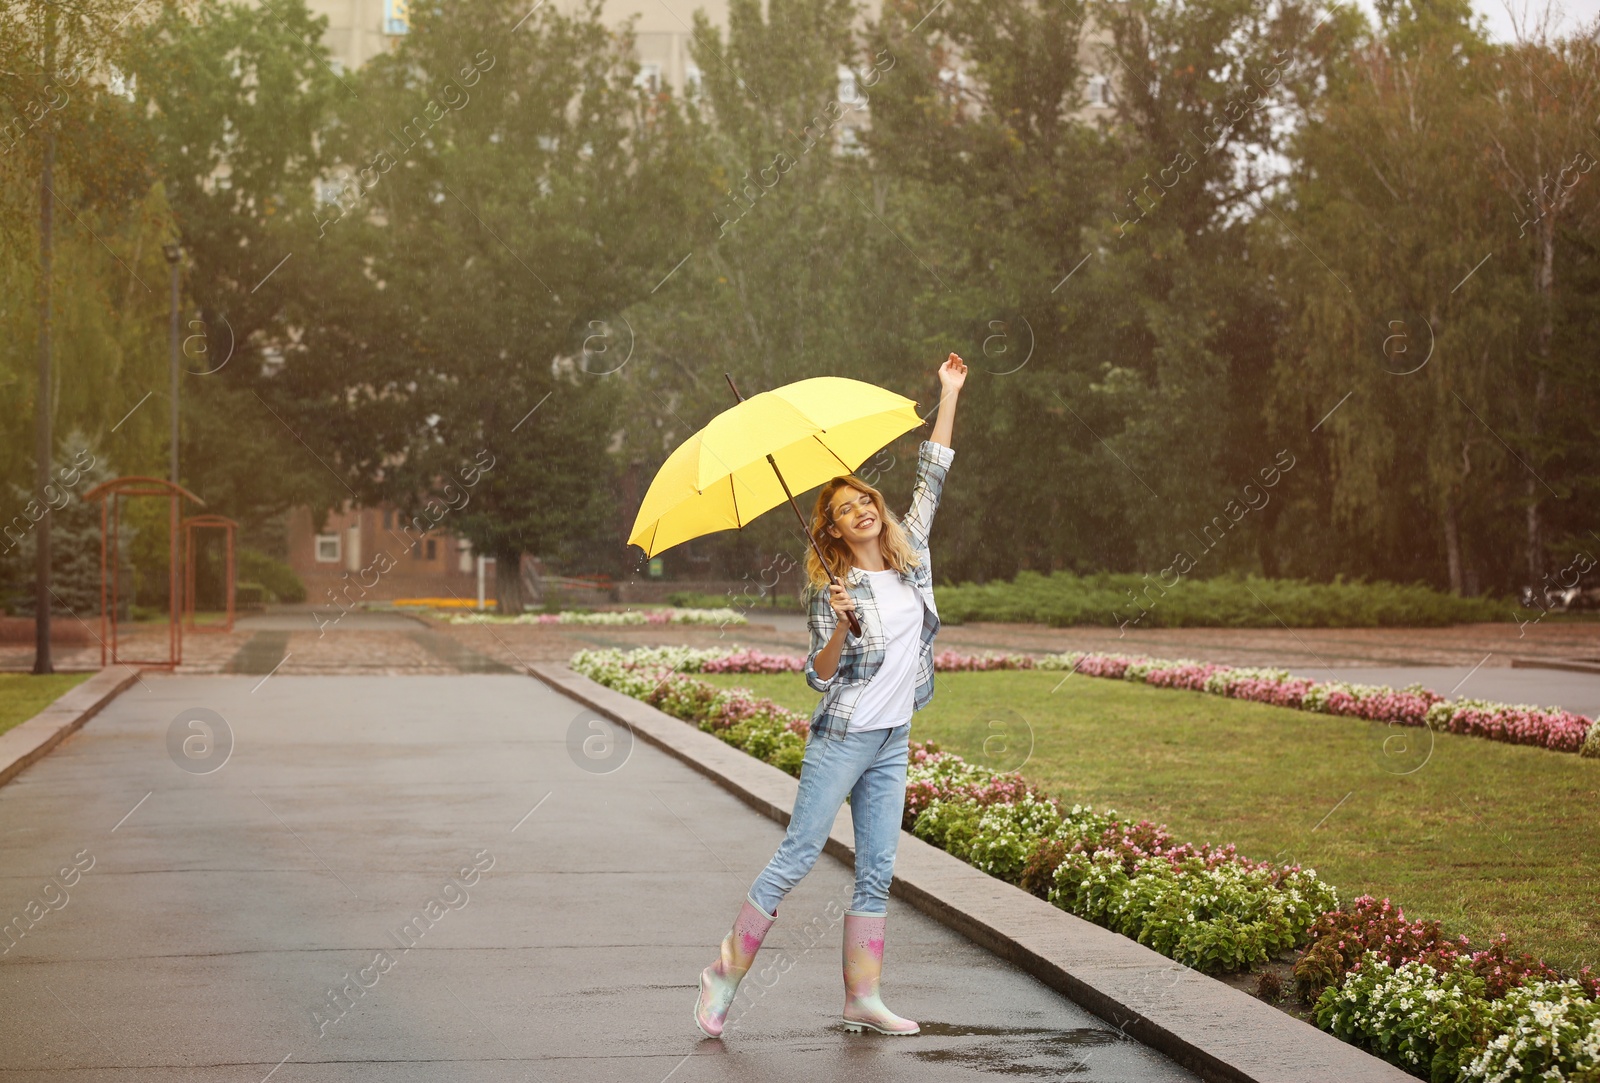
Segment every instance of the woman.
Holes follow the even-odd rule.
[[[934,677],[932,643],[940,622],[934,605],[928,535],[953,451],[950,447],[956,400],[967,374],[964,362],[953,352],[938,371],[943,391],[932,437],[921,444],[911,507],[902,524],[887,512],[880,492],[853,475],[835,477],[820,490],[810,530],[828,565],[808,551],[810,649],[805,668],[808,685],[824,695],[813,714],[794,808],[786,835],[771,861],[755,880],[716,961],[702,973],[694,1021],[707,1036],[720,1037],[734,996],[777,915],[778,904],[813,867],[845,796],[850,796],[856,853],[854,898],[844,917],[843,969],[845,998],[842,1020],[847,1029],[897,1035],[918,1034],[919,1024],[890,1012],[879,996],[888,895],[903,812],[911,715],[932,700]],[[854,610],[862,630],[859,638],[850,632],[846,614]],[[829,586],[830,571],[841,580]]]

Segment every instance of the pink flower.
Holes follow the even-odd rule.
[[[1207,679],[1216,673],[1226,671],[1228,667],[1212,664],[1188,665],[1152,670],[1146,675],[1145,682],[1154,686],[1176,688],[1205,692]]]
[[[1218,689],[1228,697],[1296,709],[1305,709],[1307,697],[1316,692],[1321,710],[1328,714],[1419,727],[1429,725],[1430,713],[1438,719],[1432,724],[1451,732],[1569,752],[1579,751],[1594,721],[1566,711],[1465,701],[1443,709],[1444,697],[1422,689],[1350,688],[1297,677],[1236,673],[1231,667],[1209,663],[1168,662],[1120,655],[1085,654],[1076,662],[1075,671],[1091,677],[1123,679],[1134,662],[1152,666],[1142,679],[1152,686],[1201,691]],[[804,670],[804,656],[771,655],[751,648],[703,663],[707,673],[796,672]],[[935,669],[945,672],[1034,669],[1038,660],[1024,654],[965,654],[945,649],[934,656]],[[540,622],[555,622],[556,615],[539,615]]]
[[[804,670],[805,660],[804,656],[788,656],[767,654],[753,648],[737,652],[732,652],[721,658],[709,660],[702,665],[702,671],[710,673],[759,673],[800,672]]]

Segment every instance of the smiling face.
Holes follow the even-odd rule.
[[[877,539],[882,530],[882,515],[872,496],[847,485],[842,485],[834,492],[830,501],[831,524],[828,529],[830,534],[851,545],[867,542]]]
[[[920,565],[921,559],[901,520],[886,508],[883,495],[871,484],[852,475],[837,475],[819,489],[807,529],[814,544],[807,558],[807,576],[811,585],[821,588],[834,578],[844,579],[854,568],[869,572],[895,569],[905,575],[908,569]]]

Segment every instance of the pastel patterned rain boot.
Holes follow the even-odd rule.
[[[709,1037],[720,1037],[738,986],[750,967],[776,917],[776,913],[768,914],[747,896],[732,928],[722,942],[719,959],[702,972],[694,1019],[698,1028]]]
[[[882,1034],[909,1035],[920,1033],[919,1023],[898,1016],[885,1007],[878,993],[883,963],[886,914],[870,914],[846,909],[844,920],[843,947],[843,972],[846,996],[842,1019],[847,1030],[859,1032],[869,1028]]]

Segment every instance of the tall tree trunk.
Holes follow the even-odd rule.
[[[1463,581],[1462,560],[1457,513],[1454,501],[1447,499],[1444,510],[1443,521],[1449,582],[1451,592],[1459,597],[1463,594]]]
[[[496,584],[497,612],[502,615],[518,615],[524,612],[525,607],[520,570],[520,552],[495,552]]]
[[[1537,588],[1544,575],[1545,555],[1542,525],[1540,481],[1530,473],[1525,484],[1527,496],[1526,523],[1526,562],[1529,581]],[[1542,410],[1546,389],[1547,372],[1541,365],[1548,357],[1551,328],[1548,313],[1540,337],[1541,369],[1536,378],[1535,383],[1531,431],[1534,443],[1538,442],[1541,430]],[[1530,447],[1528,457],[1532,460],[1537,457]]]
[[[1527,456],[1531,464],[1538,462],[1537,448],[1542,429],[1542,413],[1546,392],[1553,328],[1555,223],[1553,213],[1540,222],[1541,251],[1539,268],[1535,280],[1542,308],[1541,322],[1537,335],[1538,371],[1535,381],[1532,412],[1529,428],[1531,438]],[[1542,484],[1531,475],[1526,484],[1528,499],[1526,518],[1526,560],[1529,581],[1538,589],[1544,575],[1545,556],[1544,552],[1539,489]]]
[[[523,591],[523,603],[525,608],[531,606],[542,607],[545,597],[543,579],[536,560],[530,559],[523,563],[521,578],[521,583]]]
[[[1257,552],[1263,576],[1270,579],[1279,577],[1281,573],[1281,564],[1277,555],[1275,528],[1282,506],[1281,501],[1273,501],[1262,508],[1260,520],[1257,525]]]
[[[1526,484],[1528,502],[1526,512],[1526,553],[1527,573],[1529,581],[1538,590],[1544,575],[1544,550],[1543,546],[1538,484],[1535,478],[1529,477]]]
[[[46,119],[40,185],[40,234],[38,387],[36,403],[36,487],[39,498],[44,499],[50,482],[53,453],[51,402],[51,298],[53,243],[53,170],[56,142],[53,121]],[[50,674],[54,672],[51,651],[51,517],[47,512],[37,524],[36,565],[36,652],[33,674]],[[55,8],[47,4],[45,15],[44,71],[47,78],[53,77],[55,58]]]

